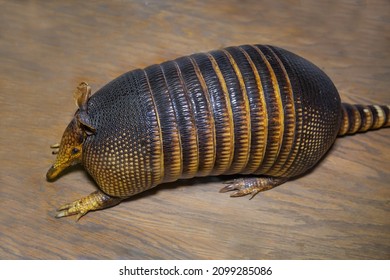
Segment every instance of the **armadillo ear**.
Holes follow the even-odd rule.
[[[74,92],[74,99],[79,109],[79,111],[77,115],[77,120],[80,125],[83,129],[87,135],[91,135],[95,133],[96,129],[91,125],[90,119],[87,113],[87,102],[91,95],[91,87],[85,82],[81,82],[78,86]]]
[[[77,87],[75,91],[74,92],[73,96],[76,103],[76,104],[81,111],[86,111],[87,107],[87,102],[91,95],[91,87],[85,82],[81,82]]]
[[[96,128],[91,124],[90,119],[86,112],[84,111],[79,111],[79,113],[77,115],[77,120],[79,124],[85,132],[87,135],[91,135],[95,133],[96,132]]]

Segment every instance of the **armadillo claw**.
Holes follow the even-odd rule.
[[[249,198],[251,199],[258,193],[263,190],[263,189],[256,186],[252,186],[248,181],[243,178],[239,178],[232,181],[226,182],[224,183],[228,184],[228,185],[221,189],[220,192],[223,193],[231,191],[235,191],[229,196],[232,197],[239,197],[244,196],[249,194],[253,195]],[[251,178],[254,179],[258,179],[256,178]]]
[[[77,221],[86,214],[91,211],[102,209],[118,204],[123,198],[112,197],[107,195],[100,191],[96,191],[83,198],[77,200],[71,203],[65,204],[57,209],[58,213],[55,217],[58,218],[65,217],[73,215],[77,215]]]
[[[227,182],[228,185],[221,189],[220,192],[223,193],[231,191],[235,191],[229,196],[234,197],[239,197],[251,194],[250,200],[251,199],[260,192],[268,190],[273,188],[287,181],[287,178],[262,177],[258,178],[258,177],[248,177],[243,178],[239,178],[232,181]]]
[[[238,178],[240,179],[236,179],[224,182],[225,185],[226,183],[226,186],[221,189],[220,190],[221,193],[223,193],[236,190],[240,190],[240,189],[245,187],[244,179],[242,178]]]
[[[50,148],[53,149],[52,154],[57,154],[59,153],[59,149],[60,145],[61,144],[58,143],[50,145]]]
[[[78,220],[88,212],[90,210],[84,210],[84,212],[82,207],[80,207],[81,202],[80,204],[81,199],[72,203],[66,204],[57,209],[57,213],[58,212],[55,217],[58,218],[65,217],[78,214],[77,215],[77,220]]]

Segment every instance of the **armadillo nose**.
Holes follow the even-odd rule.
[[[51,166],[46,175],[46,177],[48,181],[52,181],[57,177],[61,170],[58,167],[57,169],[54,165],[52,166]]]

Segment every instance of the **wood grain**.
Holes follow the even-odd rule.
[[[71,94],[77,84],[84,80],[90,83],[94,91],[123,72],[192,53],[233,45],[256,43],[277,45],[302,55],[322,67],[334,81],[344,101],[350,102],[390,104],[390,4],[388,0],[365,1],[260,1],[256,0],[170,1],[97,1],[89,4],[78,1],[5,1],[0,3],[0,165],[0,258],[5,259],[390,259],[390,131],[386,129],[339,139],[332,149],[316,168],[304,176],[258,196],[250,201],[246,198],[231,198],[218,192],[224,178],[193,179],[164,185],[133,198],[113,208],[88,214],[76,223],[74,218],[54,219],[55,209],[60,205],[89,194],[97,187],[80,167],[73,168],[52,184],[45,180],[45,174],[54,159],[48,145],[58,142],[75,109]]]

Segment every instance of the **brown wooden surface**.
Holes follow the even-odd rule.
[[[82,168],[75,168],[53,183],[46,182],[45,173],[53,161],[49,145],[58,142],[75,109],[72,94],[76,85],[84,79],[90,83],[94,91],[123,72],[196,52],[245,43],[258,43],[278,45],[306,57],[326,71],[336,84],[344,101],[351,102],[390,104],[390,4],[388,0],[376,1],[261,1],[257,0],[174,1],[105,1],[86,4],[81,1],[6,1],[0,3],[0,165],[0,259],[290,259],[390,259],[390,130],[386,129],[339,139],[325,159],[309,174],[258,196],[250,201],[246,198],[232,198],[217,192],[221,187],[221,178],[197,179],[164,185],[107,210],[90,213],[76,223],[74,218],[54,219],[56,207],[88,194],[97,188]]]

